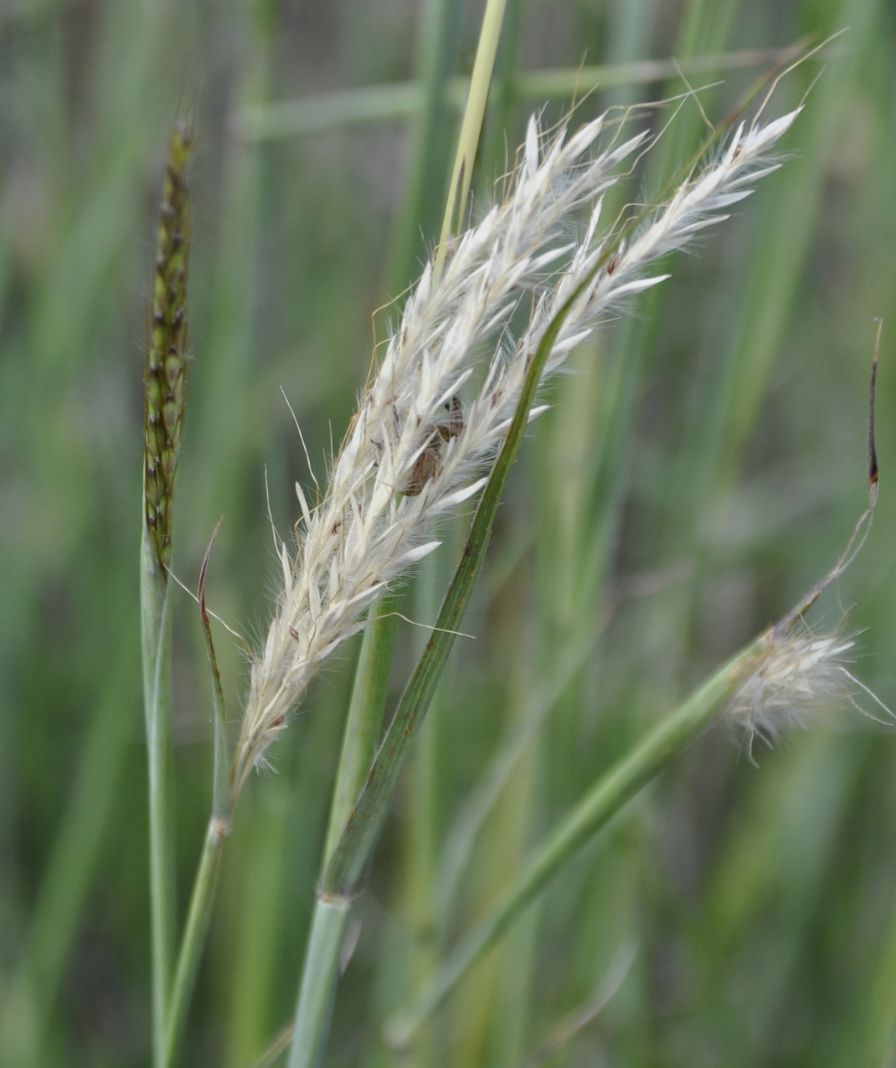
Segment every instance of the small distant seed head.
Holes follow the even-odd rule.
[[[811,714],[846,703],[866,717],[885,723],[893,720],[893,713],[849,669],[847,656],[855,647],[854,640],[837,633],[816,636],[802,620],[786,633],[780,634],[775,627],[768,633],[765,651],[753,672],[734,694],[726,709],[726,717],[745,738],[747,757],[754,764],[753,745],[756,738],[771,747],[783,736],[797,728],[804,728]],[[885,714],[883,719],[862,707],[856,699],[860,692]]]
[[[180,446],[185,407],[187,359],[187,284],[189,249],[189,213],[187,171],[192,145],[190,132],[185,125],[179,124],[171,136],[159,215],[149,341],[144,365],[144,495],[145,523],[152,536],[157,558],[163,574],[170,560],[170,507]]]

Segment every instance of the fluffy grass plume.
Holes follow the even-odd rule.
[[[294,551],[277,538],[283,585],[278,607],[260,654],[252,666],[250,690],[236,755],[235,786],[237,791],[280,733],[323,660],[363,626],[363,612],[393,580],[440,544],[427,536],[434,520],[452,511],[482,488],[482,467],[495,452],[512,417],[530,359],[553,318],[579,286],[583,288],[553,347],[546,373],[553,373],[619,299],[655,285],[668,276],[649,274],[653,262],[723,217],[725,209],[751,194],[753,183],[779,166],[766,156],[795,119],[798,109],[774,121],[739,125],[716,158],[687,180],[626,239],[616,225],[605,226],[601,213],[603,193],[630,174],[637,151],[650,145],[645,131],[619,142],[619,128],[603,116],[577,130],[545,135],[533,116],[504,199],[456,241],[439,278],[430,263],[410,293],[399,322],[370,381],[333,467],[327,492],[313,510],[297,484],[303,522]],[[462,430],[434,437],[450,409],[469,388]],[[409,481],[419,475],[421,457],[436,446],[439,454],[425,481],[408,494]],[[571,219],[586,209],[589,219],[577,239],[569,241]],[[518,335],[511,334],[512,318],[525,303],[529,322]],[[480,386],[471,388],[477,370]]]

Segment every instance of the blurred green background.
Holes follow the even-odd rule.
[[[781,48],[806,35],[850,31],[777,87],[768,112],[788,111],[823,70],[787,142],[788,162],[689,256],[669,260],[673,279],[606,328],[549,393],[555,408],[534,427],[500,516],[498,534],[461,641],[399,797],[359,916],[358,945],[338,993],[330,1065],[563,1066],[864,1066],[896,1063],[895,737],[846,708],[749,764],[725,729],[716,728],[586,851],[451,1000],[414,1050],[399,1057],[382,1045],[378,1026],[517,869],[528,847],[607,765],[723,658],[786,610],[834,561],[864,504],[866,380],[877,314],[886,318],[878,411],[883,500],[867,547],[819,612],[825,625],[861,635],[856,673],[891,705],[896,702],[893,528],[896,236],[896,10],[883,0],[681,0],[510,0],[476,181],[475,204],[483,204],[544,91],[543,70],[570,88],[582,63],[613,67],[575,116],[683,92],[681,77],[645,84],[615,64]],[[440,221],[458,118],[456,83],[471,65],[483,5],[442,0],[361,2],[4,0],[0,27],[0,1064],[147,1065],[149,1024],[147,856],[137,588],[142,438],[141,376],[157,206],[167,133],[178,115],[195,117],[190,398],[176,509],[175,572],[191,588],[212,527],[224,516],[208,589],[211,607],[246,634],[263,633],[276,576],[266,515],[265,476],[281,531],[296,517],[293,481],[311,482],[281,386],[299,417],[319,479],[352,411],[372,350],[371,314],[412,279]],[[356,643],[336,655],[238,814],[190,1022],[187,1063],[248,1068],[291,1014]],[[182,917],[210,796],[209,688],[195,607],[182,595],[175,626],[177,864]],[[698,108],[688,103],[629,191],[648,200],[706,132]],[[737,70],[691,72],[708,115],[719,121],[769,61]],[[461,537],[448,532],[449,547],[403,610],[425,621]],[[219,640],[232,718],[238,718],[247,665],[222,632]],[[399,689],[424,632],[401,625],[393,681]],[[568,89],[551,98],[549,116],[569,107]],[[490,799],[497,760],[512,770]]]

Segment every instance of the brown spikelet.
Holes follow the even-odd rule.
[[[185,123],[177,123],[170,140],[158,225],[149,343],[146,352],[144,381],[145,477],[144,485],[145,521],[154,543],[158,560],[164,573],[170,560],[171,532],[171,505],[185,409],[188,263],[190,245],[187,168],[192,148],[191,132]]]

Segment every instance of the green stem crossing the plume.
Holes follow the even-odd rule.
[[[323,1038],[327,1028],[342,938],[350,902],[357,893],[386,819],[389,803],[409,750],[409,746],[426,713],[451,648],[475,582],[485,558],[497,509],[511,468],[519,452],[543,370],[568,314],[604,263],[602,258],[551,320],[536,350],[530,356],[527,372],[511,426],[478,505],[460,563],[444,599],[431,636],[405,690],[374,759],[365,784],[328,861],[321,880],[297,1008],[289,1068],[309,1068],[319,1062]],[[327,990],[320,989],[325,980],[331,984]]]

